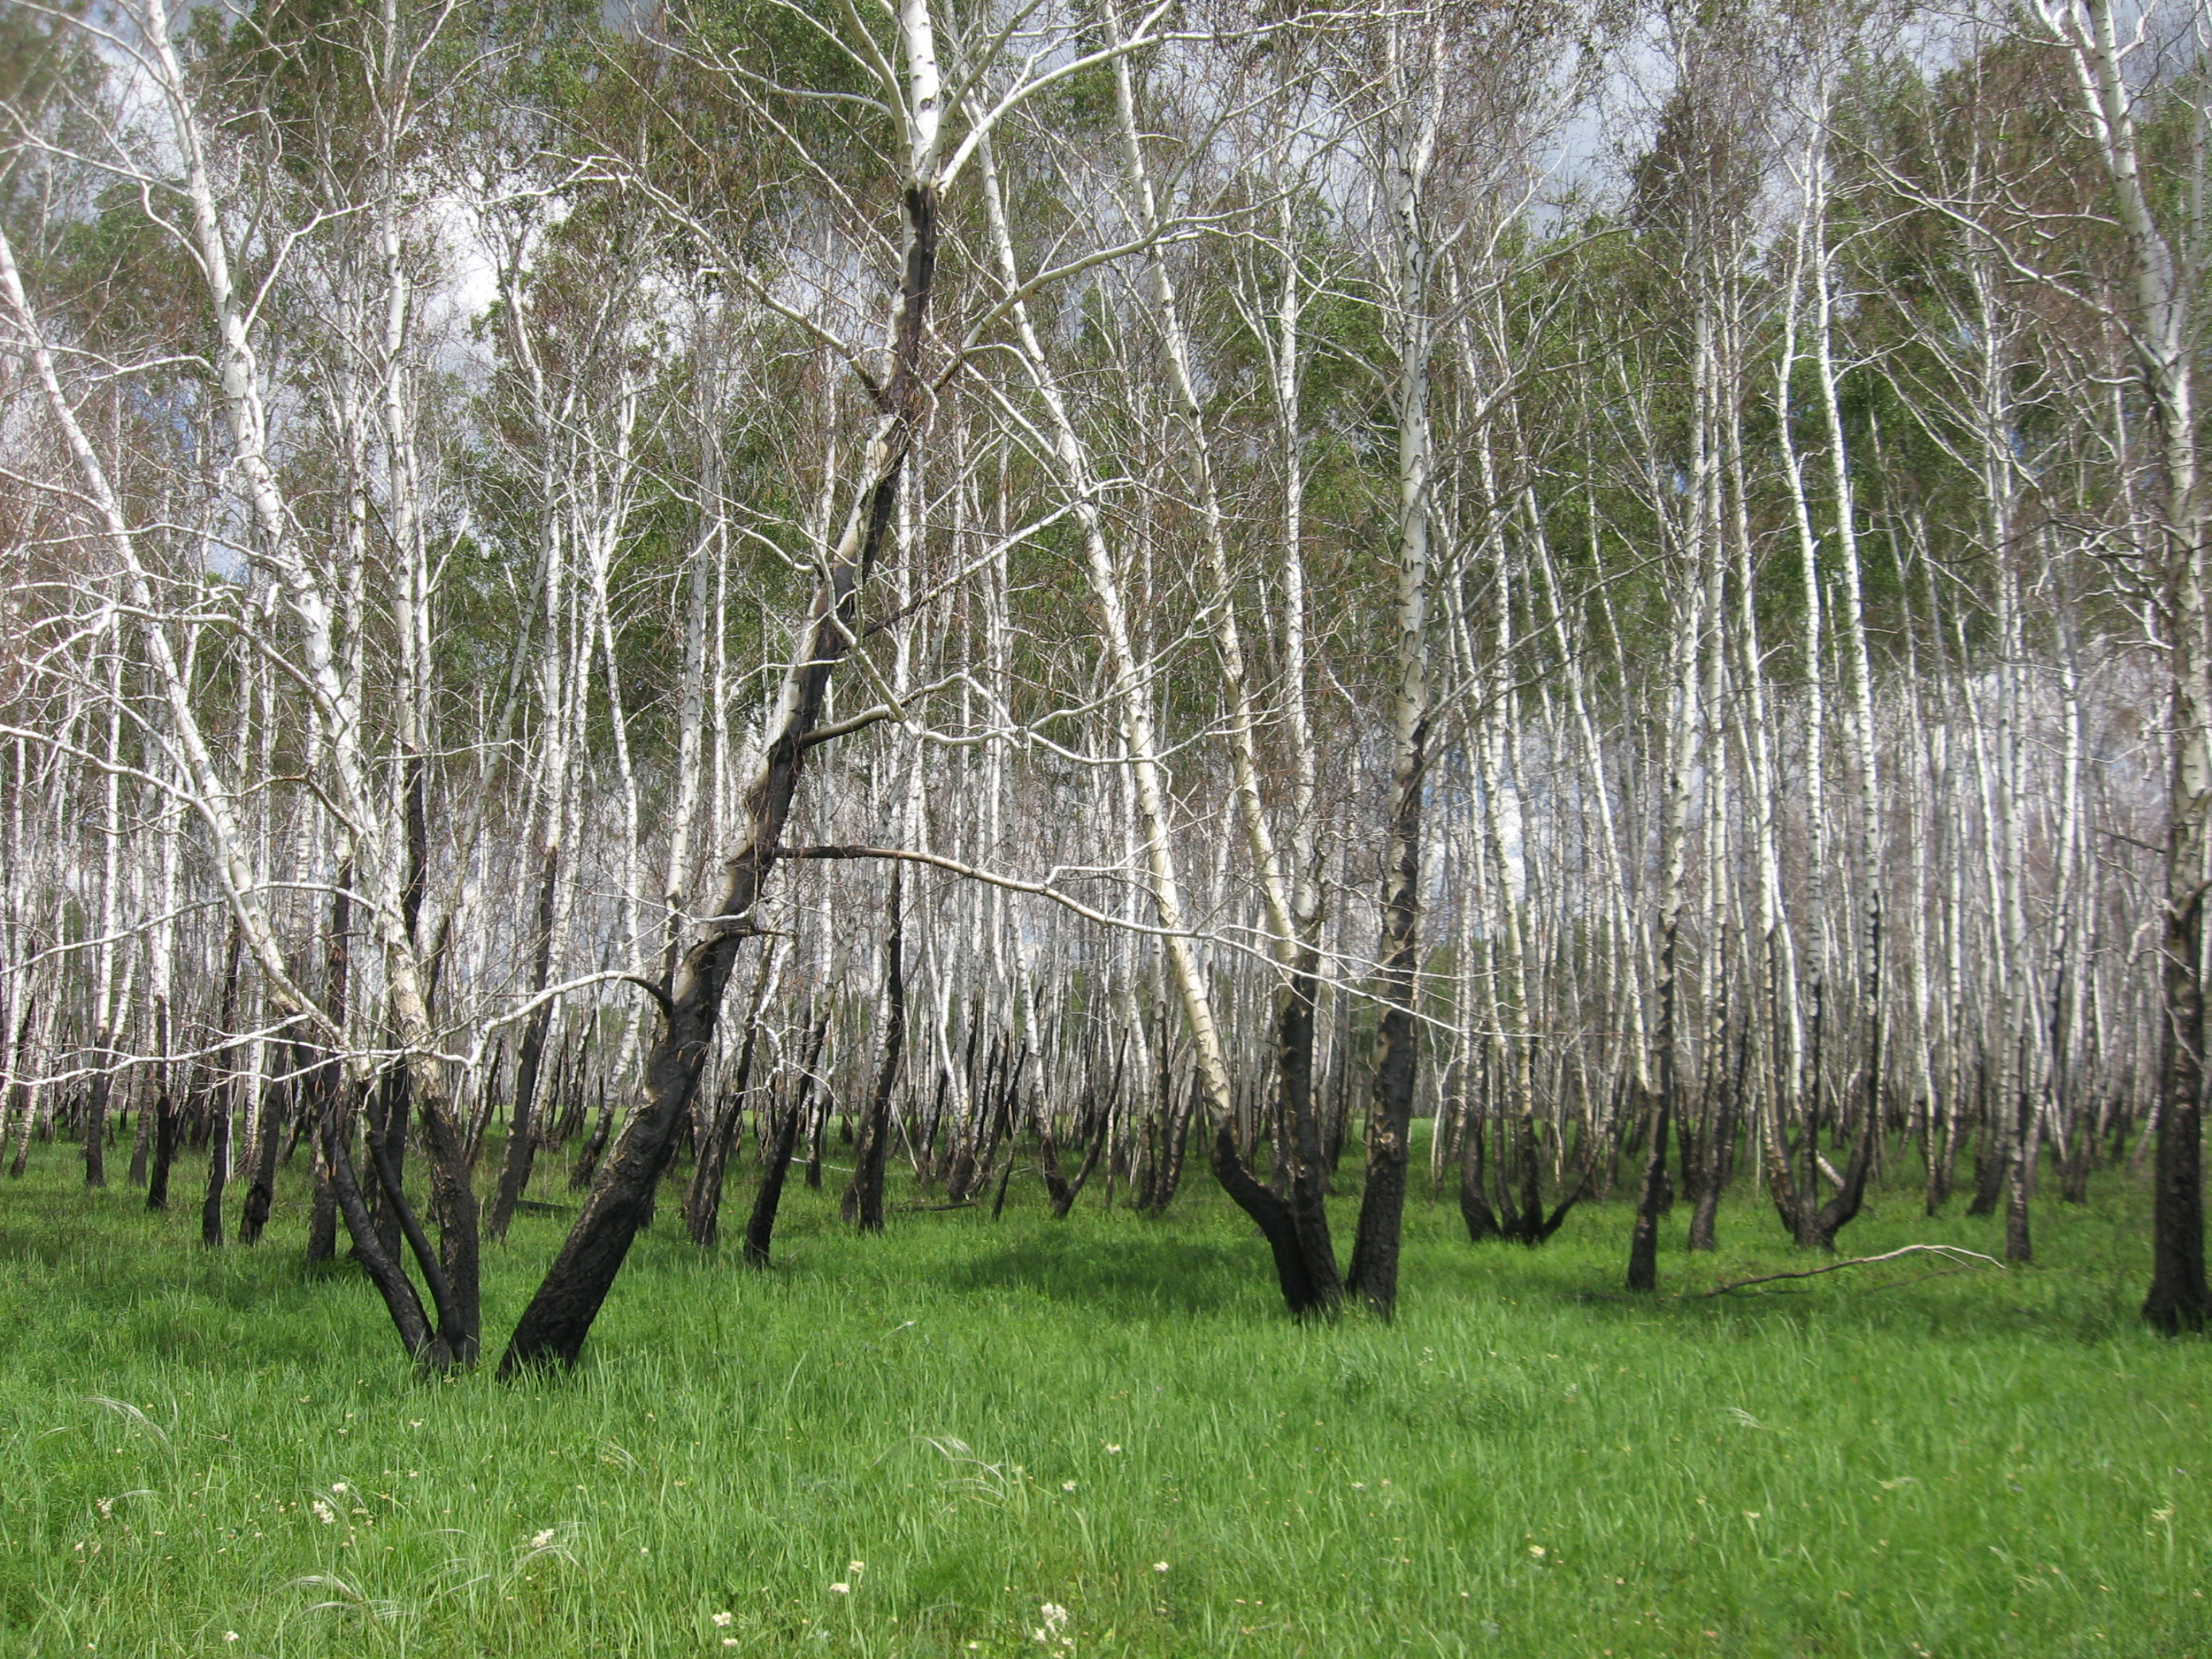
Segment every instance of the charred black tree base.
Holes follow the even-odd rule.
[[[1458,1204],[1471,1243],[1482,1243],[1500,1237],[1502,1228],[1486,1191],[1487,1176],[1484,1128],[1480,1118],[1469,1112],[1466,1119],[1462,1135]]]
[[[799,1136],[809,1121],[818,1062],[826,1038],[830,1016],[825,1012],[817,1023],[795,1097],[776,1126],[744,1234],[744,1259],[747,1266],[764,1270],[770,1265],[772,1239],[781,1194],[796,1149]]]
[[[2208,1289],[2202,1164],[2203,1063],[2202,1057],[2206,1024],[2203,988],[2197,971],[2203,945],[2203,893],[2197,889],[2185,904],[2170,905],[2166,923],[2162,992],[2168,1015],[2160,1066],[2160,1105],[2154,1152],[2153,1234],[2153,1279],[2142,1311],[2146,1322],[2166,1335],[2201,1332],[2212,1326],[2212,1289]]]
[[[773,1233],[782,1191],[794,1152],[804,1109],[795,1104],[781,1112],[744,1233],[744,1258],[746,1266],[765,1271],[770,1265]]]
[[[742,1047],[736,1079],[702,1150],[684,1206],[685,1221],[696,1247],[711,1250],[718,1243],[720,1213],[728,1160],[743,1123],[760,1030],[757,1002]]]
[[[230,1115],[227,1104],[218,1100],[215,1106],[214,1129],[210,1141],[208,1174],[201,1210],[202,1245],[209,1249],[220,1249],[226,1243],[222,1208],[227,1181],[227,1167],[229,1160]]]
[[[274,1084],[265,1086],[260,1107],[252,1168],[239,1222],[239,1243],[249,1246],[258,1243],[266,1226],[273,1203],[275,1179],[282,1135],[288,1117],[285,1085]]]
[[[1626,1285],[1632,1291],[1652,1291],[1656,1290],[1657,1232],[1659,1221],[1672,1202],[1667,1167],[1668,1141],[1673,1114],[1668,1099],[1664,1092],[1656,1106],[1646,1162],[1640,1184]]]
[[[472,1364],[477,1348],[473,1311],[456,1297],[441,1260],[398,1185],[379,1137],[371,1134],[369,1148],[386,1206],[393,1212],[428,1285],[438,1317],[434,1328],[413,1284],[393,1254],[384,1249],[376,1219],[369,1212],[348,1151],[349,1112],[340,1103],[325,1111],[319,1140],[334,1201],[353,1241],[354,1254],[381,1297],[406,1352],[424,1370],[441,1371]]]
[[[168,1208],[170,1180],[178,1138],[177,1105],[165,1078],[160,1084],[154,1110],[153,1154],[148,1184],[146,1206],[149,1211],[165,1211]]]
[[[500,1181],[486,1223],[486,1235],[495,1241],[504,1238],[516,1206],[529,1186],[538,1139],[536,1109],[551,1009],[549,1003],[532,1012],[520,1048],[515,1090]],[[557,909],[560,849],[556,841],[544,851],[538,909],[538,939],[533,968],[533,995],[543,995],[550,981],[552,943]]]
[[[1880,1126],[1870,1118],[1863,1123],[1840,1187],[1827,1201],[1816,1206],[1811,1203],[1809,1193],[1800,1190],[1793,1181],[1786,1188],[1778,1184],[1773,1200],[1784,1227],[1800,1247],[1832,1251],[1838,1232],[1861,1212],[1872,1168]]]
[[[1542,1200],[1543,1155],[1534,1123],[1527,1116],[1516,1121],[1510,1135],[1502,1123],[1498,1131],[1501,1153],[1493,1188],[1490,1183],[1489,1158],[1484,1146],[1480,1118],[1470,1118],[1462,1147],[1461,1209],[1474,1243],[1496,1240],[1534,1249],[1548,1242],[1594,1188],[1586,1132],[1565,1165],[1569,1181],[1555,1205],[1547,1212]]]
[[[2200,1109],[2162,1114],[2156,1151],[2153,1227],[2154,1279],[2143,1309],[2143,1317],[2155,1329],[2167,1334],[2203,1332],[2212,1328],[2212,1290],[2208,1289],[2201,1162],[2202,1115]]]
[[[1382,975],[1383,1006],[1377,1029],[1377,1059],[1368,1130],[1365,1177],[1345,1287],[1386,1321],[1395,1311],[1418,1060],[1415,1016],[1419,943],[1421,806],[1426,756],[1426,717],[1414,722],[1398,760],[1394,780],[1390,840],[1394,855],[1385,913]]]
[[[883,1053],[878,1078],[860,1123],[854,1175],[841,1204],[842,1219],[865,1232],[882,1232],[884,1224],[884,1200],[885,1167],[891,1133],[892,1099],[902,1062],[906,1021],[903,970],[903,866],[895,863],[891,871],[889,902],[890,921],[886,945],[886,1011]]]
[[[1252,1173],[1239,1153],[1232,1125],[1224,1121],[1216,1130],[1211,1157],[1212,1170],[1224,1190],[1258,1228],[1269,1246],[1285,1307],[1295,1317],[1331,1310],[1335,1304],[1309,1267],[1297,1221],[1289,1205]]]

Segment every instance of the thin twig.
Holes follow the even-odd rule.
[[[1771,1274],[1722,1285],[1692,1299],[1707,1299],[1759,1285],[1778,1281],[1808,1279],[1854,1267],[1880,1263],[1912,1254],[1936,1254],[1960,1263],[1960,1271],[1979,1261],[2002,1272],[2005,1264],[1993,1257],[1947,1244],[1911,1244],[1881,1255],[1843,1260],[1809,1270]]]

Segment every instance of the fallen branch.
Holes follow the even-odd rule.
[[[1978,1262],[2003,1271],[2004,1264],[1992,1256],[1945,1244],[1911,1244],[1880,1255],[1838,1261],[1814,1269],[1777,1273],[1724,1284],[1700,1294],[1696,1299],[1707,1299],[1757,1285],[1784,1280],[1804,1279],[1854,1267],[1880,1263],[1916,1254],[1936,1254],[1960,1265],[1947,1271],[1965,1271]]]

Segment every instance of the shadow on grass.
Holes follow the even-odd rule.
[[[1027,1291],[1059,1302],[1080,1303],[1101,1318],[1143,1318],[1167,1311],[1184,1315],[1217,1313],[1248,1300],[1255,1288],[1272,1289],[1264,1248],[1243,1250],[1213,1243],[1176,1237],[1133,1237],[1118,1231],[1113,1237],[1085,1237],[1059,1231],[1034,1233],[1014,1244],[959,1261],[947,1268],[945,1282],[952,1289]]]

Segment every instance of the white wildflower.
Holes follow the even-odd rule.
[[[313,1512],[322,1524],[328,1526],[336,1524],[337,1516],[330,1505],[319,1497],[312,1501],[311,1507]]]
[[[1071,1480],[1061,1482],[1061,1490],[1065,1492],[1074,1492],[1078,1488],[1078,1483],[1074,1480]]]
[[[721,1611],[712,1615],[711,1622],[718,1627],[726,1627],[733,1622],[733,1614],[726,1611]]]
[[[1158,1573],[1166,1573],[1169,1570],[1169,1564],[1164,1561],[1154,1563],[1153,1571]]]
[[[553,1544],[556,1536],[556,1528],[547,1528],[533,1534],[530,1541],[531,1547],[537,1549],[543,1549]]]
[[[848,1583],[842,1582],[835,1582],[829,1586],[830,1593],[841,1595],[850,1595],[851,1585]]]

